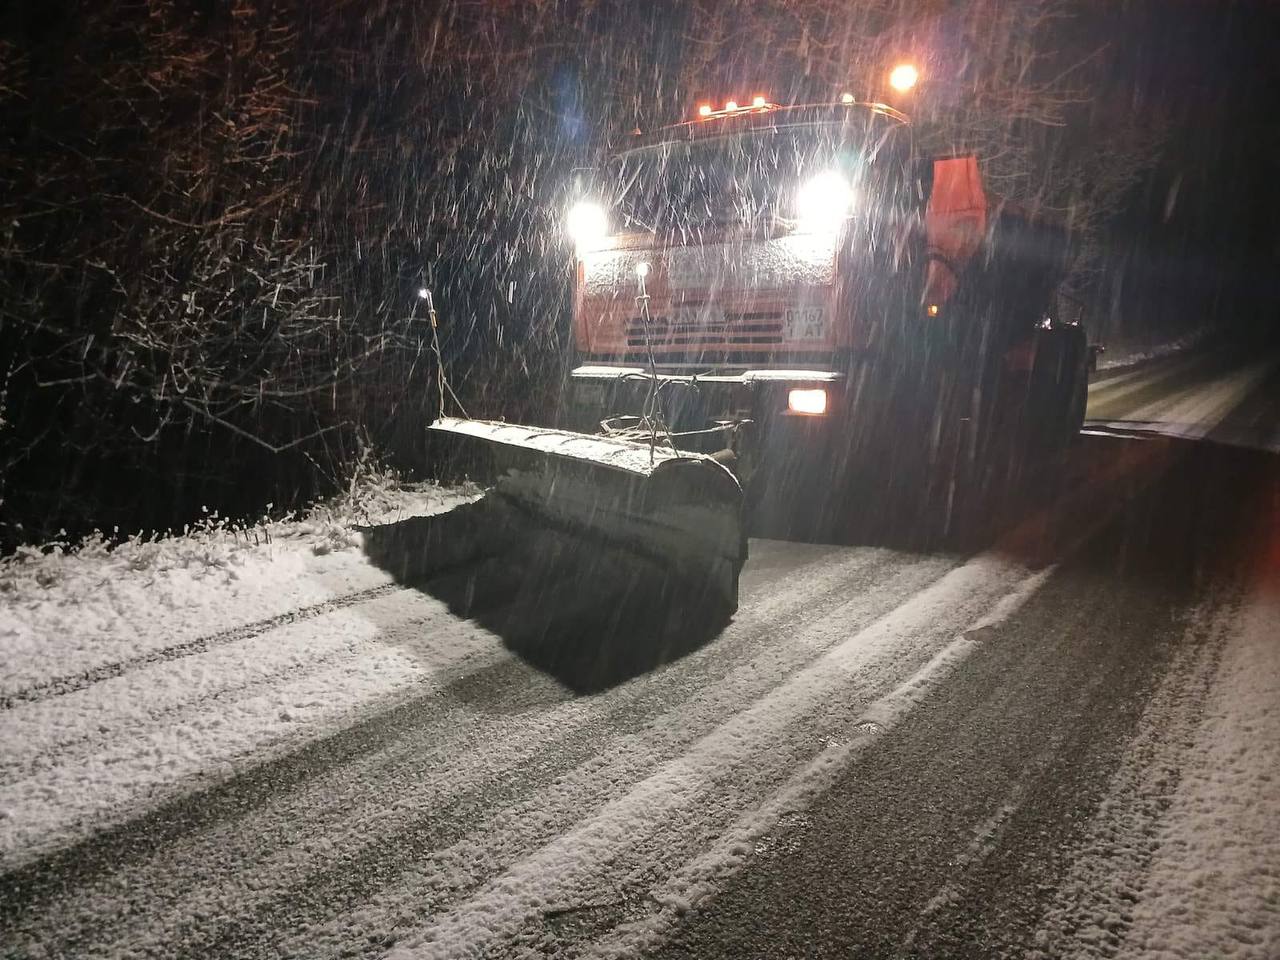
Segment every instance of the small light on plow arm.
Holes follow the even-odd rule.
[[[788,410],[793,413],[808,415],[820,415],[825,414],[827,406],[827,393],[825,389],[819,388],[812,389],[790,389],[788,397]]]
[[[930,304],[927,308],[927,315],[930,317],[937,317],[940,312],[940,307],[936,304]]]
[[[645,279],[649,275],[650,269],[650,264],[646,262],[639,262],[635,268],[637,276],[641,279]]]

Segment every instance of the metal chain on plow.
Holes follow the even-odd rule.
[[[640,313],[648,367],[646,374],[635,372],[623,374],[621,379],[644,379],[647,384],[646,400],[640,416],[613,416],[599,422],[604,435],[635,441],[648,441],[652,463],[660,432],[673,452],[679,454],[676,438],[687,438],[735,431],[751,421],[743,419],[731,422],[724,422],[708,428],[683,431],[671,431],[662,410],[661,393],[667,387],[682,386],[696,391],[700,388],[696,373],[687,381],[663,380],[658,375],[652,340],[652,321],[646,284],[647,269],[637,269],[638,295],[634,298]],[[639,268],[647,268],[647,264],[640,264]]]
[[[439,416],[443,417],[445,413],[445,405],[444,401],[446,390],[464,419],[469,418],[465,408],[448,382],[439,342],[438,319],[434,305],[432,293],[429,289],[423,288],[421,292],[422,297],[426,302],[431,327],[432,339],[432,349],[436,359],[437,367],[437,382],[439,405]]]

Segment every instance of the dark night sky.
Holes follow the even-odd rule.
[[[1206,310],[1240,333],[1268,332],[1275,327],[1276,271],[1280,264],[1280,189],[1277,185],[1280,145],[1280,59],[1274,42],[1280,35],[1280,5],[1262,0],[1145,0],[1129,5],[1123,15],[1100,14],[1097,29],[1117,46],[1119,71],[1113,81],[1118,108],[1162,111],[1170,120],[1170,140],[1163,160],[1141,183],[1115,233],[1115,255],[1126,262],[1124,310],[1130,313],[1177,312],[1172,322],[1193,327]]]

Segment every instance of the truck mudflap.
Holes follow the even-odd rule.
[[[477,445],[494,458],[496,482],[492,492],[540,523],[565,528],[634,553],[666,570],[688,586],[704,591],[708,602],[728,614],[737,609],[739,573],[746,557],[743,492],[735,476],[713,458],[631,440],[500,422],[442,417],[428,428],[464,444]]]

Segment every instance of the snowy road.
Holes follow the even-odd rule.
[[[0,626],[6,668],[0,680],[0,956],[227,957],[847,956],[1280,957],[1280,459],[1272,453],[1177,438],[1204,437],[1272,444],[1280,421],[1280,367],[1211,359],[1166,361],[1098,378],[1090,394],[1095,426],[1140,423],[1174,437],[1085,435],[1067,475],[1044,503],[1013,505],[992,544],[974,554],[753,540],[738,615],[726,626],[663,617],[653,597],[597,596],[598,570],[552,537],[528,548],[533,567],[460,555],[458,520],[413,518],[372,530],[357,548],[325,554],[247,551],[208,574],[116,572],[7,610]]]
[[[1091,425],[1148,426],[1168,436],[1198,439],[1211,435],[1218,442],[1245,445],[1280,452],[1280,419],[1270,401],[1276,395],[1275,377],[1280,361],[1272,352],[1242,359],[1238,350],[1222,349],[1146,362],[1129,369],[1106,371],[1092,378],[1087,415]]]

